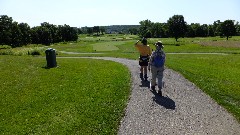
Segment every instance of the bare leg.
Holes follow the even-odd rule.
[[[143,66],[141,66],[140,71],[140,73],[143,73]]]
[[[144,78],[146,81],[148,77],[147,76],[147,66],[143,66],[144,74]]]
[[[147,74],[147,66],[144,66],[144,74]]]
[[[140,71],[140,77],[143,81],[143,66],[141,66]]]
[[[162,95],[163,81],[163,71],[159,71],[157,76],[158,80],[158,85],[159,91],[158,92],[161,97]]]

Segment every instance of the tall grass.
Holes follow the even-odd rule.
[[[43,55],[45,52],[45,48],[43,47],[19,47],[15,48],[9,48],[1,49],[0,51],[0,55],[14,55],[18,56],[29,55]]]

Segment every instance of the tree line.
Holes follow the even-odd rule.
[[[76,41],[78,38],[78,29],[71,27],[70,26],[65,24],[63,25],[56,25],[50,24],[46,22],[41,23],[41,25],[30,28],[30,26],[26,23],[19,23],[15,21],[13,21],[12,17],[8,17],[7,15],[1,15],[0,18],[0,45],[9,45],[12,47],[20,47],[24,45],[31,44],[40,44],[49,45],[54,43],[72,41]]]
[[[79,28],[75,28],[65,24],[63,25],[55,25],[44,22],[39,26],[31,27],[26,23],[21,23],[15,22],[12,18],[5,15],[0,15],[0,45],[9,45],[13,47],[20,47],[24,45],[31,44],[40,44],[49,45],[54,43],[72,41],[77,41],[78,37],[78,34],[91,34],[96,33],[96,35],[102,34],[106,33],[106,29],[109,30],[112,26],[99,26]],[[188,24],[184,21],[184,17],[181,15],[175,15],[170,17],[167,23],[162,23],[158,22],[154,23],[149,20],[145,20],[138,22],[140,23],[139,27],[136,25],[133,26],[129,25],[129,27],[126,25],[120,27],[114,26],[114,32],[116,32],[120,29],[119,33],[123,32],[138,35],[141,37],[152,38],[165,38],[172,37],[176,39],[176,41],[181,37],[210,37],[219,36],[228,38],[232,36],[240,36],[240,23],[233,20],[226,20],[222,23],[220,20],[214,21],[214,23],[209,25],[205,24],[194,23]]]
[[[161,38],[161,37],[165,38],[172,37],[176,39],[176,40],[181,37],[207,37],[211,36],[212,37],[217,36],[226,37],[227,39],[232,36],[240,36],[240,26],[239,22],[234,23],[236,22],[233,20],[226,20],[223,22],[219,21],[221,20],[214,21],[214,23],[210,25],[204,24],[200,25],[199,23],[194,23],[188,24],[184,21],[184,17],[181,15],[175,15],[171,17],[170,17],[167,23],[158,23],[160,22],[154,23],[149,20],[146,20],[140,21],[140,26],[139,30],[135,29],[130,31],[137,31],[140,37],[153,38]]]

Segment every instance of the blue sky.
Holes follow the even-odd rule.
[[[224,21],[228,19],[235,20],[240,22],[240,0],[0,0],[0,15],[7,15],[13,18],[14,21],[28,23],[31,27],[35,26],[39,26],[43,22],[48,22],[52,24],[61,25],[67,24],[73,27],[96,26],[119,25],[138,25],[140,21],[148,19],[153,22],[161,22],[159,23],[167,22],[168,19],[174,15],[183,15],[185,20],[188,24],[193,23],[207,24],[211,24],[217,20]]]

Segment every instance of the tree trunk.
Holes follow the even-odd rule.
[[[176,42],[179,42],[177,40],[179,39],[175,37]]]

